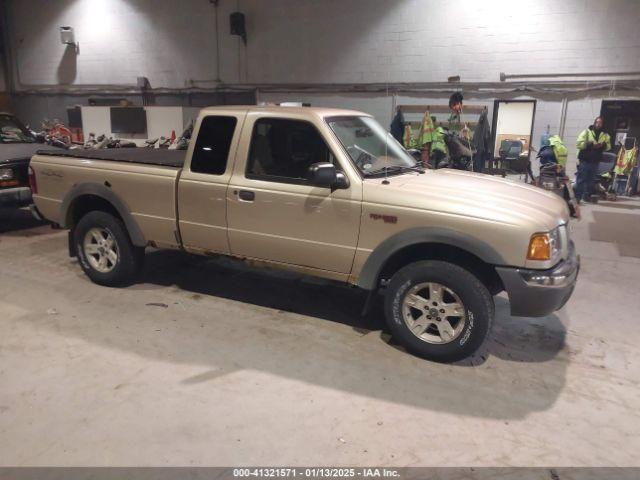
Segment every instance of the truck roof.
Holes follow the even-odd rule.
[[[223,106],[213,106],[202,108],[202,113],[209,113],[213,114],[223,112],[247,113],[252,112],[271,113],[277,115],[285,115],[289,113],[305,115],[314,115],[322,118],[334,116],[370,116],[369,114],[358,111],[344,109],[317,107],[299,107],[271,105],[260,106],[252,105],[227,105]]]

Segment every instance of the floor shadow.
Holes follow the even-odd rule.
[[[17,208],[0,208],[0,233],[7,236],[11,236],[30,237],[44,234],[50,232],[50,229],[46,223],[35,219],[29,210]]]
[[[140,283],[124,289],[110,289],[93,285],[83,278],[75,261],[56,273],[68,279],[64,282],[53,282],[48,295],[67,308],[54,317],[26,316],[21,320],[38,322],[38,328],[51,328],[56,334],[74,337],[105,347],[167,362],[203,366],[195,374],[184,378],[174,388],[191,388],[240,371],[253,370],[335,390],[424,409],[481,417],[505,419],[522,418],[533,412],[546,410],[554,404],[565,385],[569,352],[564,348],[565,328],[556,315],[540,319],[512,318],[508,313],[508,302],[499,296],[496,300],[496,319],[493,332],[482,351],[465,363],[450,365],[437,364],[412,356],[389,343],[380,307],[364,319],[360,314],[365,295],[357,289],[277,271],[258,271],[233,260],[191,256],[169,251],[149,252]],[[348,325],[353,330],[352,334],[334,324]],[[65,255],[60,250],[46,255]]]
[[[254,269],[238,261],[222,257],[206,257],[186,254],[175,251],[155,251],[146,254],[145,267],[139,282],[134,288],[143,289],[145,285],[175,286],[192,294],[192,298],[198,299],[202,296],[223,298],[286,312],[292,312],[348,325],[357,329],[366,329],[372,326],[382,328],[383,322],[374,313],[362,318],[361,313],[366,297],[365,291],[335,282],[301,276],[297,274],[274,270]]]
[[[364,318],[361,314],[367,296],[364,291],[336,282],[306,277],[276,270],[260,270],[247,266],[241,262],[222,257],[207,257],[185,254],[175,251],[155,251],[146,255],[145,267],[141,280],[134,288],[143,289],[145,285],[176,286],[184,291],[191,292],[195,300],[205,296],[223,298],[286,312],[290,312],[348,325],[361,334],[380,331],[382,340],[401,349],[390,337],[384,320],[382,296],[378,296],[372,309]],[[508,361],[523,362],[545,362],[553,359],[564,346],[566,330],[555,313],[540,321],[510,316],[508,300],[502,295],[495,298],[496,318],[488,344],[469,361],[459,364],[476,366],[492,355]]]
[[[366,294],[360,290],[332,282],[307,278],[279,271],[257,270],[230,259],[184,255],[179,252],[159,251],[147,254],[147,261],[141,283],[131,288],[143,290],[151,286],[173,286],[190,293],[192,299],[198,300],[220,298],[321,319],[350,326],[356,333],[370,337],[377,343],[377,347],[394,348],[400,351],[401,361],[387,371],[379,365],[371,364],[361,371],[362,378],[372,375],[368,381],[342,384],[339,378],[344,371],[332,373],[327,385],[400,402],[425,406],[430,403],[429,398],[441,394],[447,397],[445,410],[487,416],[509,416],[521,408],[504,404],[504,412],[495,411],[496,393],[502,391],[506,398],[521,395],[527,396],[520,405],[526,410],[544,409],[553,403],[564,383],[564,373],[567,362],[563,352],[565,344],[566,329],[556,314],[537,319],[510,317],[508,300],[503,296],[496,297],[496,318],[490,337],[485,344],[473,357],[454,365],[439,365],[411,356],[391,339],[384,321],[382,299],[378,298],[371,313],[364,317],[360,314]],[[519,364],[531,372],[527,379],[514,379],[513,383],[497,386],[488,377],[486,386],[480,379],[485,375],[470,367],[479,367],[491,357]],[[471,389],[493,400],[484,403],[480,395],[472,408],[463,398],[456,400],[449,397],[462,390]],[[219,372],[205,372],[196,378],[185,379],[185,383],[197,382],[218,376]],[[520,393],[506,392],[515,384],[522,384]],[[544,372],[544,388],[539,390],[541,379],[534,372]],[[265,360],[252,368],[263,368],[271,362]],[[273,369],[281,374],[284,366],[280,365]],[[359,362],[355,360],[347,369],[352,370]],[[410,387],[400,379],[408,379],[414,386]]]

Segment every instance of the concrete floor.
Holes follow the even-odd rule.
[[[123,290],[93,286],[66,253],[66,234],[35,223],[26,212],[0,211],[0,465],[387,465],[638,466],[640,446],[640,201],[626,199],[613,204],[585,207],[585,218],[572,226],[583,265],[575,295],[562,312],[540,319],[510,318],[505,298],[498,298],[495,328],[485,350],[471,360],[457,365],[438,365],[411,356],[388,342],[379,312],[364,320],[358,316],[363,298],[356,290],[280,274],[255,272],[227,261],[188,257],[172,252],[150,253],[141,283]]]

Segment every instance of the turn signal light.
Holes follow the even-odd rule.
[[[527,260],[540,260],[545,261],[551,259],[551,242],[548,233],[538,233],[533,235],[530,240],[527,256]]]

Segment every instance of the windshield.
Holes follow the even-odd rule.
[[[24,125],[11,115],[4,114],[0,114],[0,143],[34,143],[36,140],[28,131]]]
[[[364,116],[327,117],[326,121],[344,147],[356,166],[364,176],[386,175],[403,172],[408,169],[416,168],[416,162],[396,140],[373,118]]]

